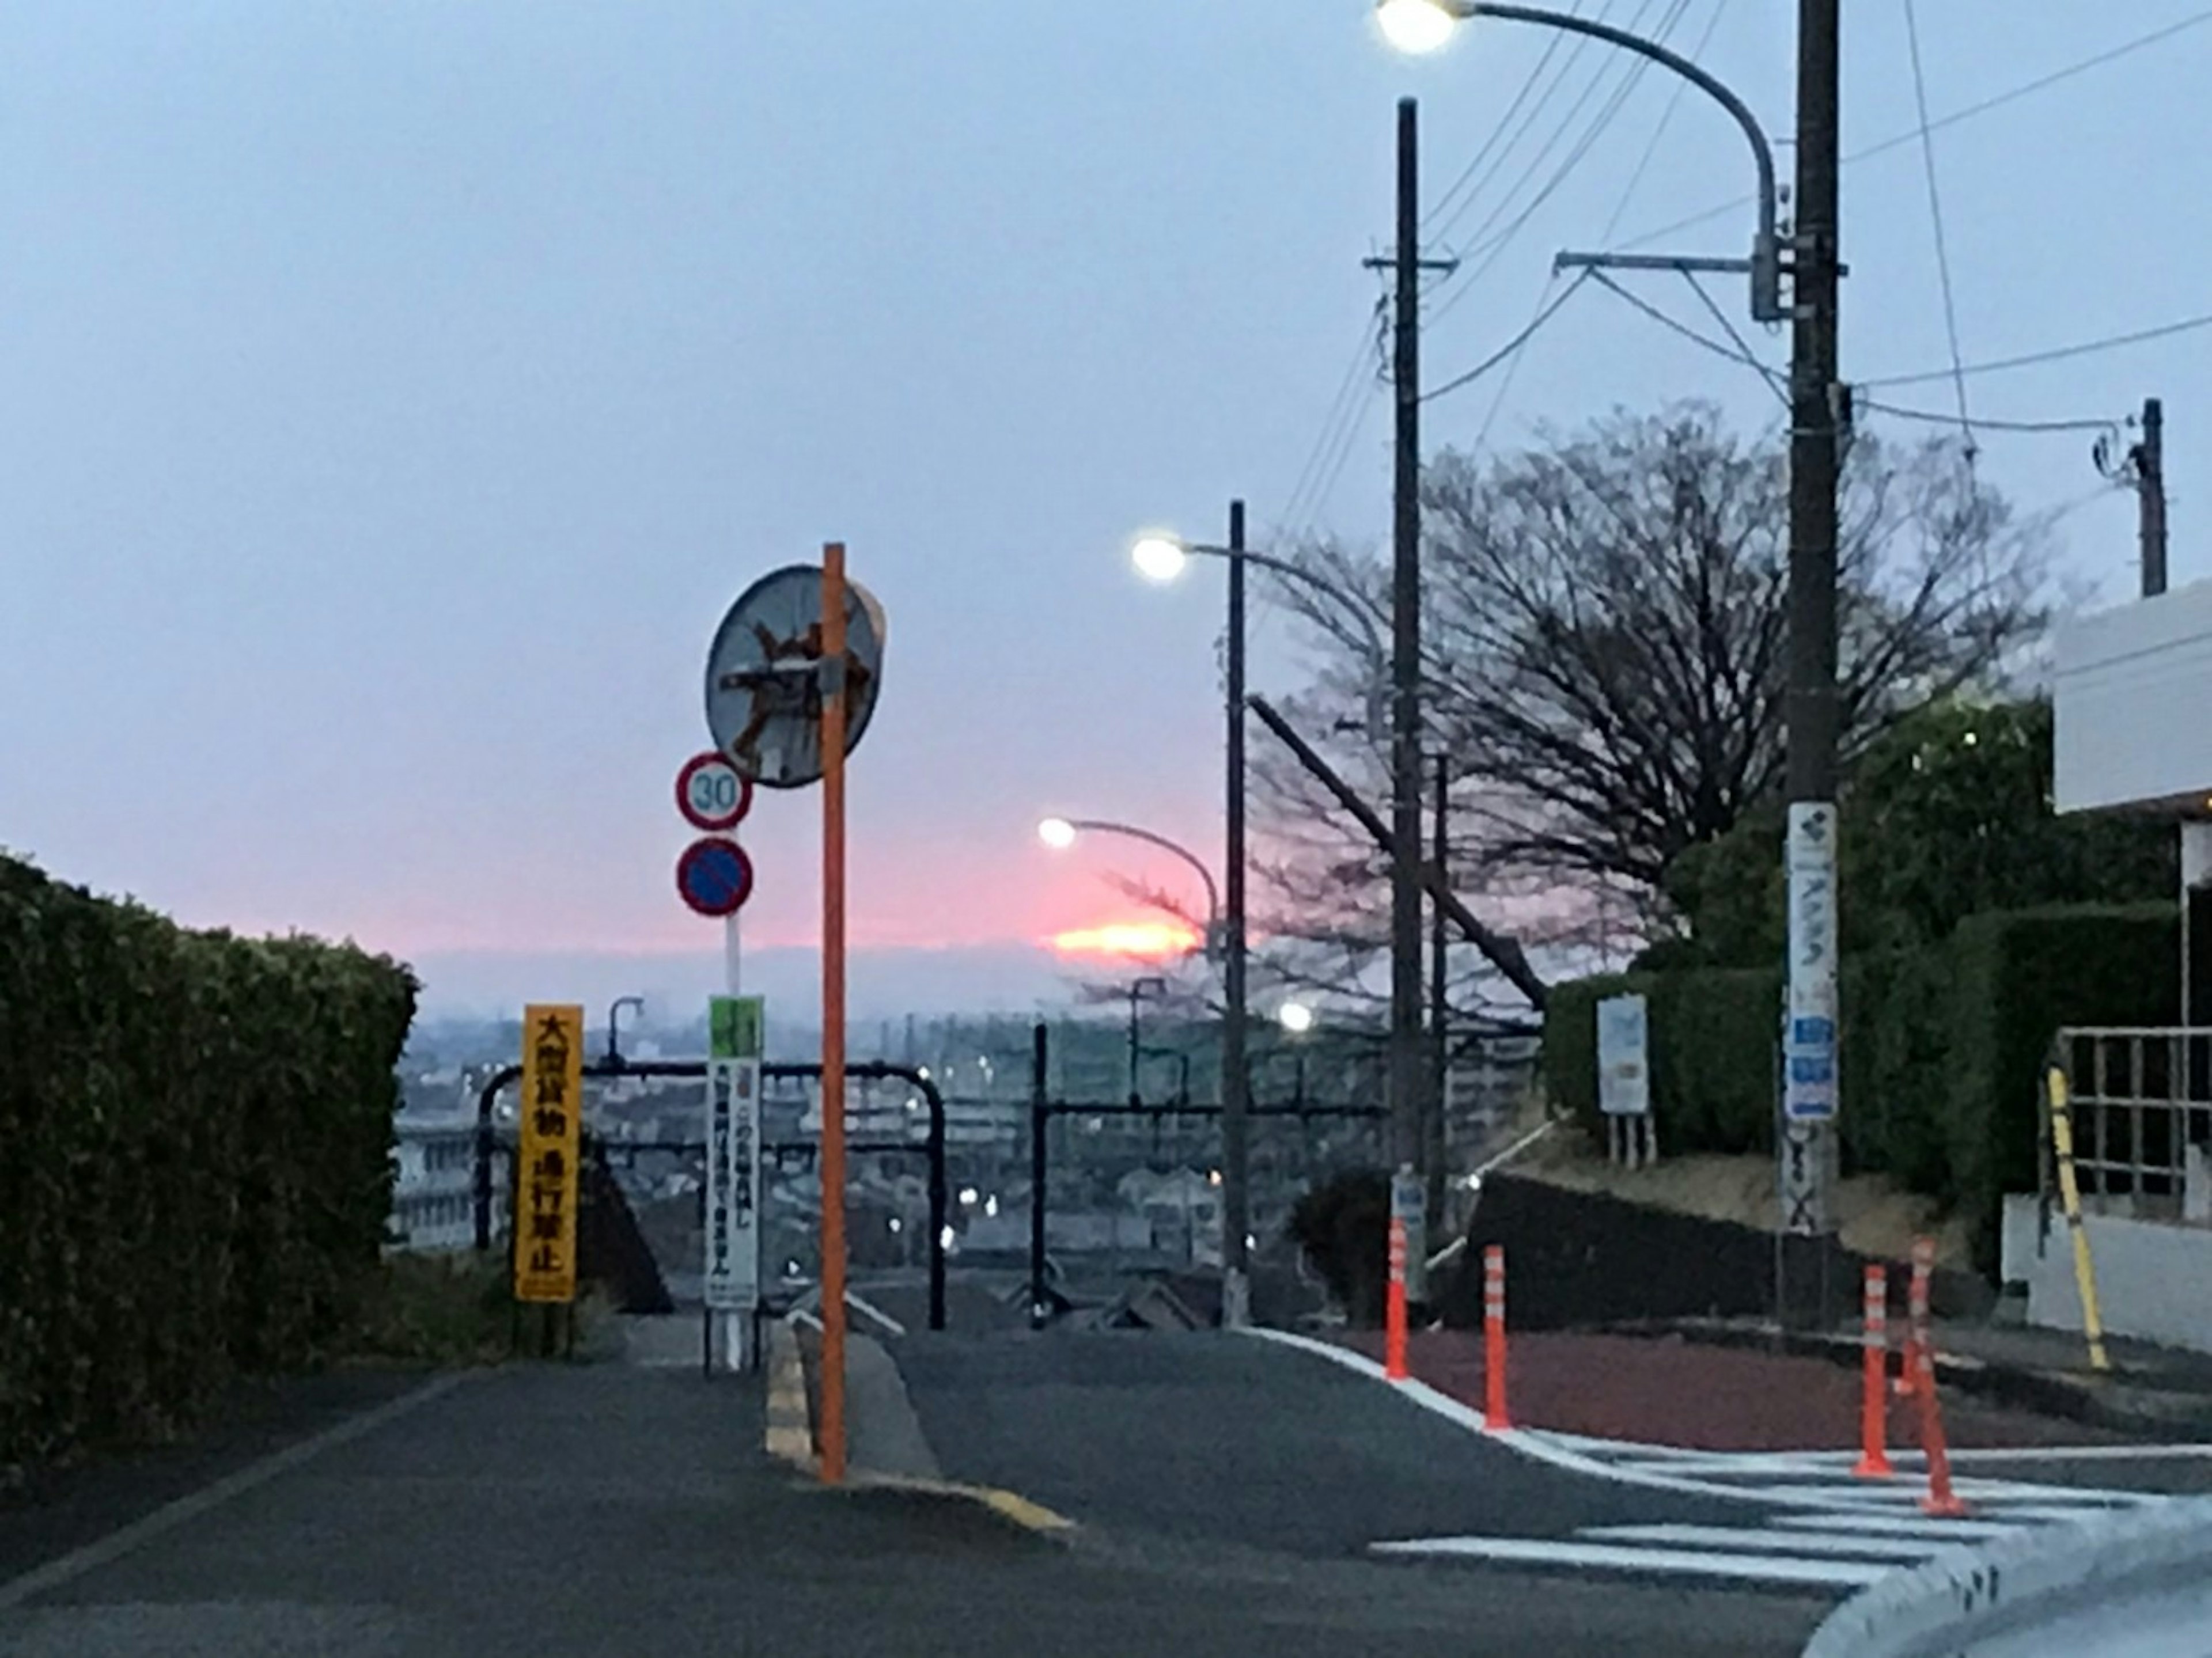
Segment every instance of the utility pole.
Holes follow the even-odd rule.
[[[1449,916],[1443,903],[1431,902],[1429,957],[1430,963],[1426,1154],[1426,1212],[1436,1225],[1443,1224],[1447,1168],[1446,1107],[1449,1059]],[[1435,755],[1431,859],[1439,886],[1449,886],[1449,796],[1451,759],[1441,750]]]
[[[2163,467],[2163,421],[2161,400],[2150,397],[2144,401],[2142,416],[2142,439],[2130,451],[2133,477],[2138,495],[2142,596],[2148,598],[2165,593],[2167,585],[2166,502]]]
[[[1786,725],[1788,950],[1779,1174],[1785,1230],[1825,1241],[1835,1230],[1829,1201],[1836,1172],[1838,984],[1836,810],[1838,729],[1837,601],[1838,483],[1839,469],[1838,288],[1839,0],[1799,0],[1794,255]],[[1821,1320],[1828,1314],[1827,1249],[1823,1246],[1817,1302]]]
[[[1245,706],[1245,504],[1239,499],[1230,505],[1226,687],[1226,832],[1223,961],[1224,1005],[1221,1043],[1224,1253],[1223,1324],[1239,1328],[1249,1321],[1249,1266],[1247,1242],[1249,1221],[1247,1028]]]
[[[1422,776],[1420,735],[1419,280],[1417,103],[1403,97],[1397,105],[1396,234],[1395,257],[1366,263],[1392,268],[1395,278],[1393,374],[1395,424],[1392,588],[1391,877],[1389,1067],[1392,1165],[1419,1169],[1423,1158],[1420,844]]]

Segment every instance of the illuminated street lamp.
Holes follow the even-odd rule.
[[[1072,819],[1054,816],[1042,819],[1037,827],[1038,838],[1048,847],[1058,852],[1070,848],[1081,833],[1098,833],[1114,835],[1137,840],[1172,854],[1188,865],[1199,876],[1207,899],[1206,951],[1210,957],[1217,947],[1221,930],[1221,896],[1213,874],[1198,856],[1176,841],[1140,827],[1106,820]]]
[[[1414,55],[1425,55],[1441,49],[1452,37],[1460,18],[1451,9],[1433,0],[1382,0],[1376,9],[1376,22],[1390,44],[1400,51]]]
[[[1313,1029],[1316,1021],[1316,1016],[1311,1007],[1306,1004],[1292,1001],[1283,1004],[1278,1012],[1278,1020],[1283,1029],[1294,1035],[1307,1034]]]

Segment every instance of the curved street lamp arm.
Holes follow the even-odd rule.
[[[1660,44],[1607,24],[1546,9],[1482,0],[1431,0],[1462,22],[1485,17],[1531,24],[1594,38],[1656,62],[1698,87],[1729,111],[1751,143],[1758,173],[1759,238],[1754,257],[1754,274],[1765,280],[1760,267],[1776,258],[1778,216],[1776,170],[1771,145],[1755,115],[1735,92],[1694,62]]]
[[[1366,607],[1346,590],[1290,561],[1271,554],[1249,549],[1237,550],[1211,544],[1189,544],[1185,546],[1186,552],[1242,562],[1267,569],[1295,585],[1300,585],[1334,603],[1357,626],[1364,641],[1371,663],[1379,665],[1387,660],[1378,630]]]
[[[1144,841],[1179,858],[1198,874],[1208,898],[1209,938],[1219,930],[1221,902],[1215,878],[1202,860],[1187,848],[1164,836],[1139,827],[1108,820],[1066,819],[1069,827],[1074,830],[1112,834]]]

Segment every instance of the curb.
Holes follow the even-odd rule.
[[[803,1357],[790,1317],[773,1321],[769,1327],[765,1443],[768,1454],[819,1481],[820,1467]],[[949,1480],[923,1479],[854,1467],[848,1469],[845,1490],[886,1490],[962,1500],[975,1504],[1028,1533],[1060,1543],[1072,1542],[1081,1529],[1069,1518],[1008,1490]]]
[[[1860,1591],[1823,1620],[1803,1651],[1803,1658],[1926,1658],[1954,1653],[1987,1639],[2050,1624],[2072,1614],[2123,1609],[2130,1599],[2198,1587],[2212,1555],[2212,1498],[2177,1499],[2158,1509],[2068,1526],[2062,1534],[2034,1531],[1971,1547],[1954,1561],[1934,1561],[1894,1574]]]
[[[1940,1385],[2001,1406],[2134,1435],[2168,1437],[2177,1433],[2212,1440],[2212,1399],[2204,1399],[2195,1410],[2172,1414],[2133,1409],[2103,1395],[2098,1384],[1959,1354],[1937,1353],[1934,1363]],[[1592,1332],[1649,1339],[1668,1335],[1709,1345],[1822,1359],[1856,1371],[1864,1362],[1859,1339],[1711,1324],[1692,1321],[1650,1321],[1596,1326]]]

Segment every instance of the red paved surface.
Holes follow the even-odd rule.
[[[1859,1442],[1860,1374],[1827,1361],[1703,1345],[1676,1339],[1540,1332],[1512,1336],[1509,1357],[1509,1401],[1515,1425],[1674,1446],[1724,1450],[1856,1449]],[[1956,1448],[2112,1443],[2118,1436],[2080,1423],[1990,1407],[1952,1392],[1942,1396],[1942,1416],[1948,1442]],[[1484,1399],[1481,1337],[1473,1332],[1433,1331],[1412,1335],[1408,1363],[1417,1378],[1480,1409]],[[1893,1448],[1918,1444],[1919,1422],[1912,1400],[1890,1400],[1888,1441]],[[1380,1361],[1382,1336],[1364,1331],[1341,1336],[1345,1344]]]

